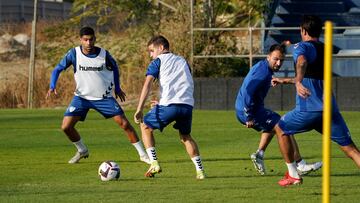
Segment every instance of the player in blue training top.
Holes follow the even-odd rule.
[[[274,44],[270,48],[269,53],[265,59],[259,62],[252,67],[246,77],[245,77],[236,99],[235,107],[238,120],[248,128],[252,128],[262,133],[258,150],[254,153],[250,155],[255,168],[261,175],[265,175],[264,154],[267,147],[274,135],[274,131],[273,129],[280,119],[280,115],[264,107],[264,101],[269,89],[270,88],[273,74],[281,68],[285,55],[285,46],[283,45]],[[301,158],[296,141],[293,137],[291,137],[295,151],[295,156],[299,173],[304,174],[317,170],[323,165],[320,161],[312,164],[308,164]]]
[[[309,15],[303,17],[301,25],[301,32],[302,42],[295,44],[293,53],[295,65],[296,76],[292,79],[280,79],[274,80],[274,83],[295,83],[297,95],[296,96],[296,107],[290,112],[286,113],[275,127],[275,129],[279,142],[280,149],[288,168],[284,178],[277,183],[282,186],[294,185],[302,183],[302,179],[296,170],[296,164],[293,155],[293,149],[289,135],[314,130],[322,133],[323,97],[323,75],[324,53],[324,44],[318,40],[322,30],[322,22],[317,16]],[[338,144],[343,152],[354,161],[360,169],[360,152],[353,142],[349,131],[339,111],[334,97],[332,97],[332,120],[331,139]]]
[[[69,163],[77,163],[80,159],[89,157],[89,152],[87,148],[84,144],[75,126],[78,121],[84,121],[89,109],[94,109],[100,113],[106,118],[113,118],[116,123],[124,130],[128,138],[138,152],[141,161],[149,163],[149,159],[134,129],[125,116],[123,110],[112,95],[113,88],[115,90],[115,94],[121,101],[125,101],[125,94],[121,89],[119,83],[119,73],[117,64],[109,52],[102,48],[95,46],[96,37],[93,29],[89,27],[83,27],[80,31],[80,40],[81,46],[70,49],[68,52],[52,72],[50,83],[50,88],[47,93],[47,99],[52,93],[57,94],[56,87],[56,83],[60,73],[71,65],[74,67],[74,76],[76,84],[75,95],[72,100],[65,113],[61,127],[64,132],[77,148],[77,152],[73,158],[69,160]]]
[[[194,103],[193,92],[194,88],[193,81],[189,65],[185,59],[170,52],[168,40],[162,36],[154,36],[148,43],[148,48],[150,56],[153,60],[149,65],[146,74],[146,78],[142,90],[138,106],[134,117],[135,123],[141,123],[142,138],[149,157],[151,161],[151,166],[144,176],[153,177],[157,173],[162,172],[156,154],[153,132],[156,129],[162,130],[173,121],[177,122],[172,126],[179,131],[181,141],[184,145],[186,150],[194,164],[196,169],[196,179],[204,179],[205,175],[198,147],[196,143],[190,135],[192,124],[192,112]],[[143,111],[144,105],[150,91],[151,83],[156,79],[160,85],[160,98],[159,103],[153,102],[153,108],[143,117]]]

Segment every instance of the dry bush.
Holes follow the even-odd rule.
[[[24,94],[24,91],[15,91],[15,89],[13,85],[17,85],[19,84],[7,83],[9,84],[5,84],[5,88],[0,92],[0,108],[13,108],[24,107],[24,105],[26,100],[25,96],[28,94]]]
[[[35,94],[34,98],[37,107],[63,107],[67,106],[70,102],[74,94],[73,94],[75,87],[75,83],[73,77],[73,73],[70,69],[67,71],[63,72],[60,76],[56,87],[57,95],[53,94],[47,99],[45,99],[47,91],[49,90],[49,84],[50,80],[51,70],[44,68],[39,70],[36,81],[37,81],[34,86]]]
[[[7,34],[5,33],[13,35],[20,33],[24,33],[28,35],[29,37],[31,34],[31,23],[4,23],[2,22],[0,26],[0,35]]]
[[[28,76],[23,74],[18,74],[15,78],[2,82],[4,87],[0,92],[0,108],[22,108],[27,107],[28,93]],[[34,76],[33,86],[34,90],[33,95],[33,107],[37,108],[42,107],[65,106],[69,97],[69,91],[63,91],[67,93],[58,96],[49,100],[45,99],[49,86],[50,71],[47,69],[37,64]],[[72,86],[71,81],[64,78],[62,83],[59,87],[59,92],[62,93],[62,90],[67,87],[64,85]]]
[[[3,85],[4,87],[0,93],[0,99],[1,97],[0,104],[0,108],[21,108],[26,107],[27,97],[27,95],[28,77],[24,75],[20,74],[14,79],[10,80],[6,80]]]
[[[170,42],[171,51],[182,56],[190,61],[191,46],[190,45],[190,15],[187,1],[173,0],[173,4],[179,10],[176,12],[164,7],[160,7],[154,11],[153,15],[147,15],[148,19],[139,19],[134,23],[123,26],[115,23],[110,29],[103,30],[98,27],[94,27],[97,31],[97,46],[107,49],[118,63],[120,71],[121,88],[127,93],[127,101],[121,105],[131,108],[136,106],[143,83],[147,66],[151,60],[147,52],[147,41],[153,36],[157,34],[164,35]],[[39,64],[36,68],[34,87],[34,107],[46,107],[67,106],[73,96],[75,85],[73,74],[73,68],[69,67],[67,71],[61,73],[57,85],[58,96],[53,96],[47,100],[44,99],[49,86],[50,76],[53,69],[69,49],[79,45],[78,32],[83,23],[71,24],[64,22],[48,22],[44,21],[38,23],[36,58]],[[202,60],[193,61],[194,76],[201,76],[208,75],[212,77],[219,76],[239,74],[239,67],[248,65],[241,61]],[[25,105],[27,98],[27,76],[19,76],[13,81],[7,81],[5,91],[0,90],[1,101],[0,108],[12,108]],[[31,33],[31,23],[21,25],[17,25],[7,28],[8,32],[16,33],[18,32]],[[233,47],[237,39],[230,37],[220,38],[224,39],[223,44]],[[150,99],[157,99],[157,84],[155,84]],[[201,51],[197,45],[195,49],[195,53],[201,53]],[[200,44],[207,44],[206,42],[199,40]],[[207,71],[203,73],[201,68]]]

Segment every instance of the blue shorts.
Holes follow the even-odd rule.
[[[193,107],[189,105],[183,104],[172,104],[168,106],[157,105],[150,110],[144,117],[144,123],[149,127],[153,129],[158,129],[161,131],[169,124],[174,121],[176,122],[173,127],[178,130],[179,130],[180,133],[185,135],[190,134],[192,125],[192,113]]]
[[[283,130],[286,135],[291,135],[295,134],[309,131],[314,129],[320,133],[322,133],[322,119],[323,113],[322,111],[308,112],[304,112],[293,110],[284,115],[279,122],[279,127]],[[349,130],[346,125],[344,120],[339,111],[335,111],[332,113],[331,130],[331,139],[335,142],[342,146],[346,146],[353,143]]]
[[[112,97],[107,98],[99,100],[87,100],[78,96],[74,96],[70,104],[66,110],[64,114],[64,116],[81,116],[81,121],[84,121],[89,110],[90,109],[94,109],[100,113],[106,118],[110,118],[115,116],[116,115],[123,115],[124,113],[122,109],[115,99]]]
[[[280,115],[278,114],[277,113],[265,108],[258,109],[254,116],[254,126],[253,128],[258,131],[267,132],[271,132],[280,119]],[[243,111],[236,111],[236,115],[238,120],[243,124],[245,125],[246,123],[246,119],[245,112]]]

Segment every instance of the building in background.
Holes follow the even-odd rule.
[[[3,23],[24,22],[28,22],[32,21],[33,16],[33,12],[34,0],[0,0],[0,22]],[[66,0],[38,0],[38,19],[43,20],[63,20],[69,17],[72,5],[72,1]]]

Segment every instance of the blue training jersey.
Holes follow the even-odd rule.
[[[74,74],[77,70],[76,69],[77,60],[76,62],[76,52],[75,48],[71,48],[73,49],[70,49],[56,66],[52,73],[50,81],[50,89],[55,89],[57,81],[61,72],[66,69],[71,65],[73,65]],[[106,66],[112,68],[114,76],[114,79],[115,93],[119,93],[120,91],[119,78],[119,72],[117,64],[113,57],[112,57],[108,51],[106,51],[106,59],[105,57]],[[95,53],[93,54],[86,55],[86,57],[92,58],[96,58],[99,54],[101,50],[101,48],[97,47],[95,47]]]
[[[309,97],[305,99],[296,94],[296,110],[301,111],[323,111],[323,67],[315,67],[313,64],[317,63],[319,66],[323,66],[323,57],[322,53],[317,52],[323,52],[323,46],[316,48],[315,45],[316,43],[320,44],[320,42],[298,42],[294,47],[293,58],[296,65],[298,57],[302,55],[306,58],[308,66],[304,77],[301,83],[312,93]],[[307,73],[315,70],[310,69],[314,69],[318,69],[315,71],[320,71],[320,77],[307,77]]]
[[[271,86],[271,81],[273,73],[269,66],[268,61],[265,59],[254,65],[246,76],[238,93],[236,100],[235,107],[236,111],[244,111],[248,121],[253,119],[255,112],[259,109],[264,108],[264,100]]]

